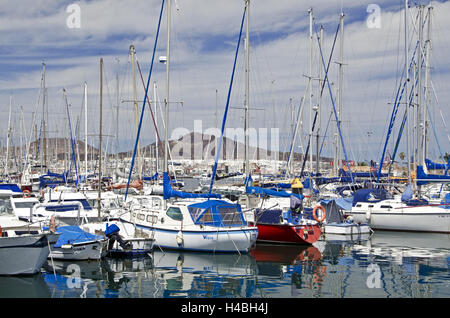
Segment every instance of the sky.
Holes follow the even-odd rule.
[[[143,80],[147,83],[162,0],[30,1],[3,0],[0,6],[0,108],[2,145],[6,140],[10,102],[13,110],[11,118],[13,142],[19,145],[21,138],[26,141],[33,132],[33,112],[38,133],[43,113],[41,81],[44,62],[47,93],[47,104],[44,112],[50,137],[69,135],[69,124],[63,90],[66,90],[72,128],[81,140],[85,133],[83,85],[88,85],[88,144],[98,145],[100,102],[100,57],[104,60],[102,112],[104,143],[107,152],[116,152],[116,135],[119,140],[119,151],[133,150],[136,134],[136,125],[133,101],[132,65],[129,56],[130,45],[134,45]],[[404,39],[404,0],[330,0],[314,1],[292,0],[252,0],[249,9],[250,25],[250,128],[279,128],[279,146],[281,151],[287,151],[291,145],[292,133],[302,98],[306,96],[295,150],[300,152],[306,148],[310,124],[308,84],[310,62],[309,11],[312,7],[314,18],[313,56],[313,103],[317,105],[319,69],[324,73],[315,31],[324,26],[323,51],[324,61],[328,61],[339,21],[340,13],[344,13],[343,78],[342,87],[342,132],[345,146],[350,158],[357,161],[379,160],[386,137],[386,133],[403,70],[405,56]],[[244,5],[244,0],[172,0],[170,62],[170,109],[169,132],[181,127],[193,131],[195,121],[201,120],[203,129],[220,126],[226,105]],[[410,1],[409,32],[410,58],[418,36],[416,23],[417,5],[432,5],[430,71],[432,86],[429,110],[433,123],[429,138],[429,158],[439,158],[441,152],[449,152],[449,130],[446,125],[450,114],[450,90],[446,87],[450,81],[450,67],[446,54],[449,49],[450,5],[448,1]],[[339,36],[329,68],[330,91],[325,85],[321,101],[320,137],[324,139],[323,156],[332,156],[334,135],[336,130],[331,95],[336,99],[338,87]],[[226,128],[240,128],[244,126],[245,73],[244,46],[241,40],[230,98]],[[165,97],[166,68],[158,59],[166,54],[167,24],[166,0],[156,52],[149,94],[150,100],[162,101]],[[140,141],[143,146],[155,140],[155,130],[147,107],[144,114]],[[136,82],[139,113],[141,111],[144,91],[139,73],[136,68]],[[404,106],[400,109],[388,150],[392,152]],[[157,119],[161,137],[164,132],[160,115]],[[399,151],[406,151],[406,144],[402,140]]]

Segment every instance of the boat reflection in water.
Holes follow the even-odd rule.
[[[376,264],[380,271],[380,287],[377,294],[381,297],[450,297],[450,291],[450,234],[376,231],[367,245],[358,245],[353,248],[353,258],[358,262]]]
[[[34,287],[27,290],[28,294],[17,291],[18,298],[35,293],[40,297],[72,297],[105,298],[109,297],[130,298],[170,298],[174,297],[191,298],[252,298],[256,297],[283,298],[352,298],[425,298],[450,297],[450,236],[445,234],[384,232],[376,231],[368,240],[324,240],[316,242],[313,246],[258,244],[247,254],[231,254],[164,251],[154,250],[152,257],[121,259],[106,258],[100,261],[83,262],[55,261],[47,261],[44,274],[18,281],[17,288],[27,289],[27,283]],[[8,286],[8,297],[14,297],[15,283],[2,280],[11,278],[0,278],[1,286]]]
[[[325,242],[323,253],[323,261],[326,266],[327,278],[322,286],[320,297],[331,297],[335,298],[350,297],[366,297],[375,298],[422,297],[426,298],[437,297],[448,297],[450,293],[449,285],[450,279],[449,273],[450,263],[450,236],[443,234],[392,232],[376,231],[368,240],[355,243],[351,241],[343,242],[333,241]]]
[[[145,257],[116,259],[112,258],[106,258],[101,261],[79,261],[75,262],[67,261],[47,261],[44,267],[45,271],[42,275],[51,291],[51,297],[58,298],[106,298],[129,297],[143,297],[141,282],[149,278],[148,272],[153,270],[153,261],[151,257]]]
[[[247,254],[212,253],[178,252],[166,252],[154,251],[154,264],[155,270],[158,274],[159,284],[165,288],[155,297],[191,297],[195,298],[200,297],[252,297],[255,292],[257,267],[254,258]]]
[[[317,247],[309,245],[289,245],[267,244],[257,244],[255,249],[250,252],[257,262],[258,266],[258,277],[260,294],[254,296],[259,297],[282,297],[289,298],[299,296],[299,290],[320,288],[322,282],[326,275],[326,269],[322,262],[322,255],[320,251]]]

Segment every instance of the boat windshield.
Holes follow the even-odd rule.
[[[40,202],[36,201],[29,201],[27,202],[16,202],[14,203],[16,208],[22,209],[29,208],[27,209],[31,208],[38,203]]]
[[[9,198],[5,199],[6,198],[0,198],[0,216],[14,215],[13,214],[13,210],[10,199]]]

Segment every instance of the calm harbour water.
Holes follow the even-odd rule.
[[[450,298],[450,236],[442,234],[375,232],[369,239],[353,240],[336,240],[332,236],[310,247],[300,246],[266,245],[257,244],[256,248],[246,255],[230,254],[186,253],[155,250],[152,256],[136,259],[105,259],[101,261],[77,262],[48,261],[41,273],[30,277],[0,277],[0,297],[99,298],[168,298],[176,297],[189,298],[354,298]]]

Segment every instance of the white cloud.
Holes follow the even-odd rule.
[[[252,0],[250,12],[251,32],[251,107],[267,109],[253,112],[251,121],[254,126],[275,125],[288,131],[290,124],[286,125],[290,97],[297,106],[307,84],[305,76],[309,71],[308,8],[313,6],[317,25],[325,24],[324,54],[327,62],[342,5],[346,14],[344,60],[344,111],[346,140],[358,159],[376,159],[391,111],[399,74],[403,64],[403,31],[401,7],[404,1],[376,1],[381,8],[382,29],[368,29],[366,23],[366,7],[371,1],[284,1]],[[61,98],[63,86],[68,89],[70,102],[78,109],[82,106],[82,82],[87,81],[89,85],[89,104],[98,106],[99,68],[100,55],[105,59],[105,83],[104,108],[110,110],[115,100],[115,73],[117,69],[116,57],[120,57],[121,99],[132,99],[131,72],[127,59],[129,45],[134,43],[146,82],[161,1],[118,0],[80,1],[82,26],[80,30],[66,28],[66,7],[73,2],[31,1],[25,6],[17,6],[15,1],[6,1],[0,21],[1,55],[4,67],[0,81],[1,117],[6,118],[11,91],[17,104],[23,106],[28,118],[33,110],[39,87],[41,62],[45,60],[47,67],[47,84],[49,88],[49,108],[55,110],[55,116],[62,127],[64,118]],[[219,92],[218,112],[220,121],[224,110],[244,1],[217,1],[178,0],[178,12],[174,5],[172,47],[171,100],[184,102],[184,106],[173,105],[171,127],[183,125],[192,129],[193,119],[203,119],[207,124],[215,122],[216,88]],[[433,17],[433,50],[432,74],[444,114],[448,117],[448,109],[445,105],[449,98],[445,85],[450,78],[446,58],[449,41],[445,33],[449,28],[450,3],[436,2]],[[156,61],[160,55],[165,55],[166,27],[164,14],[152,81],[158,82],[160,96],[164,96],[165,68]],[[242,107],[244,93],[243,70],[243,45],[241,47],[231,102],[233,107]],[[124,139],[134,139],[132,111],[124,111],[120,129]],[[331,107],[328,90],[325,86],[322,132],[327,122]],[[242,126],[241,112],[233,108],[230,112],[229,126]],[[336,94],[337,66],[333,63],[329,75]],[[154,136],[150,120],[146,117],[144,136]],[[91,112],[93,122],[91,130],[96,131],[98,113],[94,107]],[[304,109],[304,133],[308,128],[308,110]],[[113,113],[106,113],[106,123],[111,126]],[[339,47],[337,42],[332,62],[337,60]],[[440,141],[447,142],[444,130],[440,130]],[[138,76],[138,88],[142,99],[142,85]],[[376,143],[374,147],[367,145],[370,139]],[[327,144],[328,153],[332,143],[331,139]],[[374,133],[369,139],[366,133],[370,131]],[[132,108],[122,103],[123,108]],[[330,125],[328,135],[332,134]]]

